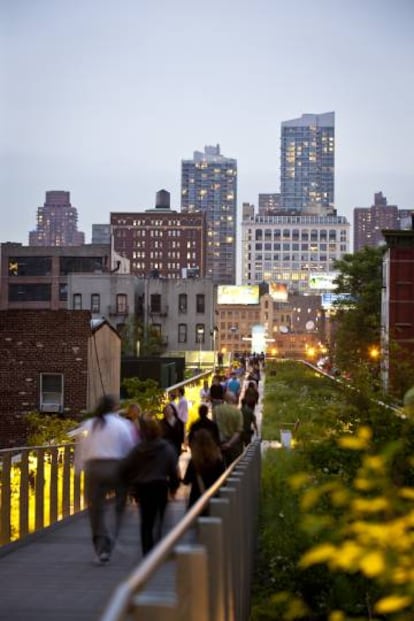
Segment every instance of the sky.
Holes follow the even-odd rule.
[[[382,191],[390,204],[414,210],[414,4],[413,0],[211,0],[203,2],[177,0],[0,0],[0,241],[28,242],[28,233],[36,227],[36,209],[44,203],[46,190],[70,190],[72,205],[78,209],[78,226],[90,243],[92,223],[108,223],[110,211],[143,211],[154,207],[156,191],[166,188],[171,194],[171,208],[180,210],[181,161],[207,145],[219,144],[224,155],[238,160],[238,214],[244,201],[258,205],[258,193],[280,191],[280,129],[282,121],[300,117],[304,113],[336,112],[335,202],[338,214],[351,218],[355,206],[371,206],[375,192]]]

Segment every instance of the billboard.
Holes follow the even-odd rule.
[[[219,285],[217,293],[217,304],[222,305],[231,304],[250,305],[259,303],[259,285]]]
[[[353,303],[353,300],[350,294],[336,294],[331,292],[327,292],[322,294],[321,299],[321,305],[323,309],[328,310],[334,308],[335,302],[339,301],[343,303],[345,302],[349,302],[349,306],[351,307]]]
[[[336,289],[336,285],[332,282],[337,278],[339,272],[311,272],[309,275],[309,288],[312,289],[332,291]]]
[[[288,290],[286,284],[273,282],[269,282],[269,294],[274,301],[281,301],[285,302],[288,298]]]

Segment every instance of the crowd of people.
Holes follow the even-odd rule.
[[[132,403],[122,412],[116,398],[109,396],[102,397],[92,418],[87,419],[81,426],[76,449],[75,464],[78,471],[85,470],[85,487],[93,547],[99,564],[108,564],[117,540],[128,498],[136,501],[140,516],[142,554],[147,554],[160,539],[168,498],[174,498],[181,483],[189,486],[188,507],[192,506],[198,499],[225,471],[251,441],[254,433],[258,434],[255,410],[259,397],[258,387],[263,360],[254,359],[245,366],[241,365],[236,369],[231,369],[227,377],[222,372],[215,374],[210,385],[205,380],[201,389],[197,420],[189,424],[189,406],[183,386],[170,395],[160,417],[155,413],[142,412],[138,403]],[[108,493],[114,494],[114,525],[110,529],[106,501]],[[182,451],[189,451],[189,457],[184,473],[180,473],[179,460]]]

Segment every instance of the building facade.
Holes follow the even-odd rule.
[[[311,279],[317,274],[332,272],[335,259],[339,259],[349,251],[349,236],[350,226],[345,217],[333,215],[320,216],[314,215],[287,215],[265,216],[255,215],[249,210],[242,221],[242,284],[258,284],[262,282],[273,282],[286,285],[289,291],[309,292]]]
[[[77,209],[70,204],[70,193],[65,191],[47,191],[44,205],[39,207],[37,211],[37,228],[29,233],[29,246],[79,246],[85,243],[85,237],[83,232],[78,231],[78,216]]]
[[[206,270],[206,222],[204,213],[181,213],[171,210],[169,202],[169,193],[164,190],[157,193],[157,200],[155,208],[144,212],[111,212],[110,218],[113,241],[113,246],[116,252],[129,259],[132,273],[141,278],[148,278],[154,275],[164,278],[175,279],[181,278],[184,270],[189,271],[192,275],[203,278]]]
[[[387,249],[383,259],[383,278],[381,320],[382,379],[385,389],[391,388],[396,390],[401,381],[402,371],[396,367],[405,360],[410,361],[410,385],[412,385],[412,362],[414,354],[414,220],[413,228],[409,230],[393,230],[383,231]],[[397,350],[393,352],[390,346],[397,346]],[[406,390],[410,386],[404,386]]]
[[[117,330],[123,334],[126,325],[136,317],[142,317],[142,308],[144,292],[144,279],[138,279],[135,275],[115,272],[105,273],[89,273],[83,274],[77,273],[69,274],[67,281],[67,308],[74,310],[89,310],[93,318],[106,317],[113,323]]]
[[[217,284],[234,284],[236,277],[237,208],[237,160],[223,156],[220,152],[220,146],[205,146],[204,152],[194,151],[193,160],[182,160],[181,185],[181,212],[187,214],[194,214],[201,211],[206,217],[207,233],[206,266],[205,275]]]
[[[10,310],[0,312],[0,429],[1,447],[26,445],[27,434],[26,414],[37,411],[45,415],[57,414],[78,420],[82,412],[92,412],[102,394],[120,394],[120,337],[110,324],[104,320],[92,321],[88,311]]]
[[[46,309],[55,310],[67,308],[68,296],[68,275],[72,273],[102,273],[111,271],[110,245],[85,245],[77,247],[60,247],[56,246],[42,247],[23,246],[19,243],[5,243],[1,245],[0,266],[0,310],[13,309]]]
[[[258,198],[258,213],[263,216],[270,215],[276,215],[280,211],[281,207],[281,193],[259,193]]]
[[[334,213],[334,178],[335,156],[335,116],[334,111],[322,114],[304,114],[300,118],[281,122],[281,207],[285,211],[307,214],[311,213],[323,215]]]
[[[362,250],[365,246],[374,247],[385,244],[385,240],[381,230],[386,229],[396,230],[400,228],[399,221],[399,211],[397,205],[388,205],[386,197],[380,192],[374,194],[374,204],[370,207],[354,207],[353,214],[354,244],[354,253]]]
[[[155,278],[145,280],[144,324],[153,334],[157,334],[164,346],[164,353],[177,353],[209,351],[213,352],[215,347],[215,308],[216,292],[212,279],[180,279],[176,280]]]

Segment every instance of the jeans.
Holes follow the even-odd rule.
[[[110,554],[120,529],[121,523],[125,508],[127,496],[127,491],[125,486],[121,482],[118,475],[119,465],[119,460],[111,459],[96,459],[87,461],[85,469],[85,486],[93,544],[97,554],[106,553]],[[115,492],[115,524],[112,534],[108,527],[106,511],[106,501],[107,493]]]

